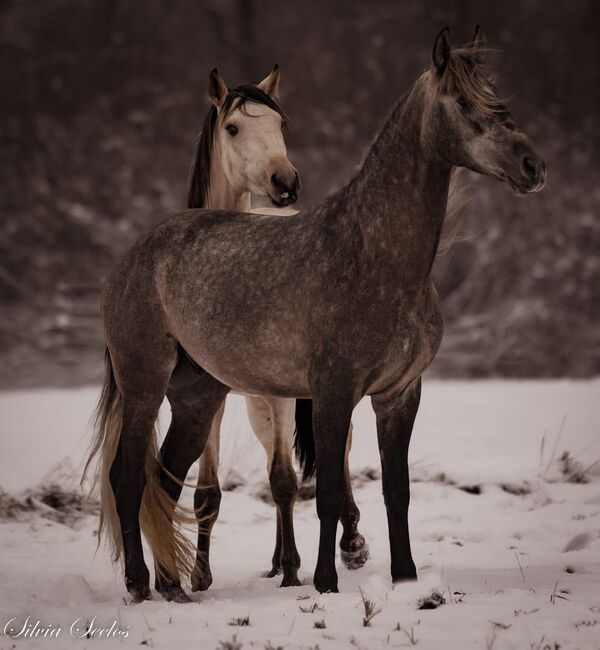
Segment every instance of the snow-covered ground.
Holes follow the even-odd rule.
[[[69,518],[66,525],[45,504],[0,523],[0,649],[55,647],[107,648],[144,645],[156,648],[205,650],[215,648],[383,648],[388,647],[530,649],[600,648],[600,463],[591,466],[600,456],[600,380],[581,382],[426,382],[411,446],[413,484],[410,516],[414,556],[419,572],[418,584],[391,586],[387,529],[379,479],[362,469],[379,467],[373,415],[367,400],[357,406],[351,466],[355,474],[355,496],[362,513],[360,529],[369,543],[372,557],[365,567],[352,573],[338,563],[341,594],[319,595],[310,584],[317,553],[318,529],[314,500],[298,502],[295,512],[297,540],[302,562],[303,587],[278,589],[280,578],[266,579],[261,575],[270,565],[274,533],[274,508],[258,498],[266,479],[263,450],[251,436],[242,398],[230,397],[223,427],[222,474],[226,483],[243,485],[224,493],[220,518],[214,529],[212,550],[213,586],[188,605],[169,604],[159,599],[128,607],[120,569],[114,570],[104,547],[96,552],[93,515]],[[95,388],[0,394],[0,487],[21,499],[26,491],[55,482],[72,490],[89,435],[88,421],[98,392]],[[4,638],[3,627],[22,628],[28,616],[30,629],[38,621],[60,638]],[[417,600],[435,589],[443,593],[446,603],[434,610],[417,610]],[[92,639],[71,639],[69,627],[75,620],[80,629],[94,619]],[[364,628],[361,592],[381,610]],[[113,625],[111,638],[98,638],[98,629]],[[187,490],[182,497],[190,504],[191,494]],[[582,473],[589,482],[575,483]],[[230,625],[246,618],[249,625]],[[162,416],[164,430],[168,412]]]

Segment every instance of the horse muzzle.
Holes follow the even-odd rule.
[[[270,180],[271,186],[267,193],[273,204],[279,207],[283,207],[294,204],[298,199],[300,184],[299,176],[296,170],[287,173],[277,172],[273,173]]]

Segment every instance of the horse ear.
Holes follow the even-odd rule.
[[[276,63],[271,73],[257,85],[258,88],[268,95],[274,98],[277,98],[280,78],[280,69]]]
[[[475,55],[479,63],[483,63],[484,54],[485,46],[485,39],[483,33],[480,26],[476,25],[475,33],[471,44],[471,48],[475,51]]]
[[[438,77],[441,77],[447,66],[450,56],[450,48],[449,29],[447,26],[438,34],[434,43],[432,54],[432,67]]]
[[[209,93],[209,97],[214,106],[218,109],[221,107],[228,93],[228,89],[224,81],[215,67],[211,72],[209,78],[209,84],[208,89]]]

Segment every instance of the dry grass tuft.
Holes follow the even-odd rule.
[[[316,611],[324,611],[324,606],[321,606],[316,603],[314,603],[310,606],[302,607],[304,606],[299,606],[300,611],[303,613],[313,613]]]
[[[369,627],[372,619],[381,612],[381,609],[377,606],[375,602],[367,598],[361,588],[360,590],[361,598],[363,606],[364,612],[363,623],[363,627]]]
[[[242,643],[237,640],[237,635],[233,635],[232,639],[227,641],[219,641],[220,644],[218,650],[242,650]]]

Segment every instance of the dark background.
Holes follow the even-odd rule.
[[[543,193],[520,200],[497,181],[465,173],[461,183],[468,187],[459,241],[436,269],[446,323],[445,341],[432,370],[442,376],[591,376],[600,370],[598,324],[600,317],[600,175],[598,149],[600,137],[600,4],[590,1],[451,2],[316,0],[289,2],[269,0],[47,0],[0,0],[0,386],[79,384],[99,380],[103,345],[97,305],[101,280],[127,243],[157,216],[181,208],[195,140],[205,114],[207,74],[216,64],[230,86],[262,79],[277,61],[282,68],[281,102],[293,121],[287,137],[290,157],[301,173],[303,188],[300,205],[305,207],[347,181],[395,101],[429,63],[434,36],[449,24],[454,43],[470,40],[476,23],[480,23],[495,54],[500,85],[511,98],[511,108],[548,163],[549,180]]]

